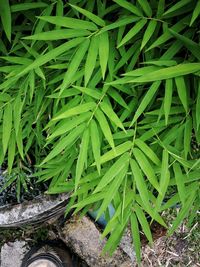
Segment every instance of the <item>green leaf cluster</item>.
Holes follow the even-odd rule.
[[[91,209],[98,210],[97,220],[104,213],[108,222],[103,234],[110,237],[104,248],[111,253],[115,250],[126,228],[130,224],[137,258],[140,262],[140,229],[144,232],[148,240],[152,243],[151,224],[154,220],[167,227],[161,215],[164,210],[175,205],[180,205],[180,211],[169,230],[170,235],[177,228],[186,216],[195,217],[199,204],[200,155],[199,151],[200,137],[200,54],[199,23],[200,7],[199,1],[191,0],[168,1],[160,0],[115,0],[111,1],[103,0],[88,1],[84,0],[63,1],[59,0],[27,1],[22,2],[2,0],[0,4],[1,29],[0,56],[0,164],[6,164],[10,175],[15,168],[34,167],[39,182],[50,181],[49,194],[72,192],[71,200],[67,208],[66,213],[73,209],[75,213],[80,211],[84,214]],[[112,218],[109,214],[109,204],[116,210]]]

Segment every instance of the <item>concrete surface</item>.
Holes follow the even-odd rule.
[[[17,240],[14,242],[9,242],[4,244],[1,249],[0,266],[3,267],[21,267],[22,259],[29,249],[29,248],[26,242]]]

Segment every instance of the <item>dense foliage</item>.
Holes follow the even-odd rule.
[[[73,208],[77,212],[81,210],[83,214],[92,209],[98,209],[97,219],[105,212],[108,223],[102,236],[110,235],[105,249],[111,252],[115,249],[126,227],[130,223],[137,256],[140,260],[140,239],[139,232],[140,228],[152,243],[150,224],[154,220],[166,226],[161,214],[164,210],[175,205],[180,205],[180,212],[168,231],[170,235],[188,214],[191,222],[195,216],[199,203],[200,155],[199,151],[200,135],[200,52],[199,25],[200,1],[192,0],[169,1],[161,0],[116,0],[112,1],[102,0],[89,1],[85,0],[72,0],[14,1],[0,0],[1,25],[4,30],[1,34],[0,45],[0,165],[4,164],[10,176],[4,187],[16,180],[20,191],[20,184],[26,187],[26,179],[23,173],[34,167],[38,181],[51,181],[48,192],[52,194],[72,191],[72,197],[67,212]],[[115,210],[114,216],[110,218],[108,208],[111,203]]]

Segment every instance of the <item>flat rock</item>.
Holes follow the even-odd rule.
[[[102,267],[113,267],[118,266],[125,267],[129,267],[133,266],[130,256],[124,251],[120,247],[116,250],[112,257],[106,255],[102,255],[102,250],[105,244],[106,240],[107,239],[101,240],[101,234],[99,230],[96,226],[93,221],[92,221],[86,216],[81,219],[75,216],[68,220],[63,228],[64,229],[60,229],[60,237],[66,244],[69,247],[85,261],[89,266]]]
[[[4,244],[1,249],[0,266],[3,267],[21,267],[22,259],[29,249],[29,248],[26,242],[24,241],[20,241],[16,240],[15,242],[9,242]]]
[[[0,207],[0,228],[4,228],[19,227],[25,226],[33,224],[40,224],[45,221],[47,221],[54,217],[63,214],[66,207],[67,201],[68,203],[69,194],[64,194],[57,197],[46,196],[42,196],[37,198],[32,201],[27,201],[20,204],[14,205],[9,205]]]

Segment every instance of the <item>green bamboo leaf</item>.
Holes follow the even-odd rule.
[[[128,82],[137,82],[141,83],[146,82],[151,82],[156,81],[173,78],[180,76],[183,76],[189,74],[194,73],[200,70],[200,63],[187,63],[183,64],[179,64],[175,66],[170,67],[161,69],[147,74],[130,81]]]
[[[200,81],[199,83],[197,91],[197,95],[196,106],[196,119],[197,129],[199,129],[200,121],[200,117],[199,113],[200,107]]]
[[[162,35],[155,40],[155,42],[146,50],[148,51],[154,48],[163,44],[164,43],[165,43],[172,38],[172,36],[169,31],[165,31]],[[178,33],[184,29],[185,27],[186,29],[187,22],[189,18],[189,16],[187,16],[177,22],[175,25],[170,28],[172,30]]]
[[[173,60],[164,60],[160,59],[158,60],[149,60],[142,63],[140,64],[152,65],[157,66],[164,67],[168,67],[172,66],[177,65],[177,61]],[[159,69],[161,68],[156,68]],[[150,66],[152,67],[154,66]]]
[[[62,113],[57,116],[56,116],[51,120],[54,121],[62,119],[65,119],[76,115],[81,114],[85,112],[87,112],[94,109],[96,106],[95,102],[87,102],[89,103],[82,104],[72,108]]]
[[[102,97],[102,93],[101,93],[96,90],[85,87],[77,86],[72,86],[75,88],[80,91],[84,94],[86,94],[98,100]]]
[[[104,80],[105,76],[109,55],[109,37],[108,32],[105,32],[99,35],[99,56],[100,64],[102,73],[102,77]]]
[[[192,14],[191,22],[190,23],[190,27],[192,25],[199,15],[200,13],[200,3],[198,0],[194,10]]]
[[[186,194],[186,189],[184,183],[183,176],[180,165],[181,164],[175,163],[173,164],[173,168],[175,176],[176,184],[178,189],[178,193],[183,206],[184,206],[185,202]]]
[[[69,97],[78,95],[79,93],[80,95],[80,90],[77,90],[73,88],[71,89],[69,89],[65,91],[60,94],[61,93],[56,93],[46,96],[49,98],[53,98],[60,99]]]
[[[106,193],[102,203],[98,211],[96,218],[97,221],[100,217],[105,211],[106,210],[113,199],[123,181],[125,176],[126,176],[128,165],[127,163],[124,167],[113,180],[109,186],[109,187]]]
[[[180,34],[170,29],[169,28],[169,32],[176,38],[183,43],[186,48],[200,61],[200,56],[199,52],[200,48],[200,45],[190,39],[185,36],[183,35],[185,34]]]
[[[145,14],[149,17],[153,16],[152,15],[152,10],[150,5],[148,1],[146,0],[138,0],[138,2],[142,8]]]
[[[179,98],[180,98],[181,102],[182,103],[184,108],[187,113],[188,109],[188,103],[187,90],[185,82],[184,77],[180,76],[181,77],[176,77],[175,80],[176,85]]]
[[[141,51],[148,42],[152,36],[155,30],[157,25],[157,21],[153,20],[151,20],[148,25],[143,37],[140,49]]]
[[[111,88],[110,87],[107,93],[109,95],[120,105],[128,110],[130,110],[129,106],[127,105],[125,101],[122,97],[115,89]]]
[[[78,157],[76,167],[75,184],[75,191],[77,190],[79,183],[81,177],[84,170],[84,166],[86,166],[88,150],[89,138],[90,137],[89,133],[89,129],[87,127],[83,134],[81,143],[80,148],[79,156]]]
[[[146,218],[143,211],[142,210],[139,206],[140,205],[135,204],[134,207],[134,209],[136,213],[138,219],[141,225],[143,231],[145,235],[150,243],[151,245],[153,242],[153,240],[150,228]]]
[[[132,150],[136,160],[140,166],[142,170],[147,177],[149,181],[154,187],[159,193],[160,191],[160,190],[158,182],[156,177],[155,172],[149,161],[148,161],[146,157],[141,150],[137,148],[133,148],[133,150]]]
[[[92,114],[90,112],[86,112],[86,113],[81,114],[77,117],[75,117],[72,119],[67,119],[60,122],[57,127],[56,127],[51,135],[47,137],[47,141],[50,140],[50,141],[56,137],[60,136],[66,133],[71,130],[77,126],[90,118]]]
[[[104,154],[100,157],[100,163],[103,164],[106,162],[107,162],[123,154],[129,150],[130,150],[133,145],[134,144],[130,141],[126,141],[128,142],[125,142],[117,146],[113,149],[110,150]],[[92,166],[96,165],[96,163],[93,163]]]
[[[174,221],[168,232],[168,235],[174,234],[173,233],[183,221],[185,217],[186,217],[190,210],[193,204],[196,197],[196,190],[193,190],[186,201],[184,202],[186,203],[181,209],[178,215]]]
[[[108,185],[120,172],[125,166],[129,160],[129,153],[124,153],[108,170],[105,175],[104,175],[99,183],[93,193],[94,194],[100,191]]]
[[[31,70],[32,70],[41,66],[60,55],[72,48],[75,47],[81,43],[85,38],[84,37],[80,37],[69,41],[55,48],[43,55],[41,55],[34,61],[18,74],[17,76],[22,76]]]
[[[150,202],[149,201],[149,195],[146,183],[143,176],[140,168],[137,163],[134,159],[131,159],[130,162],[131,169],[137,189],[138,190],[143,203],[147,210],[151,210]]]
[[[11,174],[13,164],[15,156],[16,147],[15,136],[14,131],[12,131],[10,141],[8,147],[8,173]]]
[[[139,68],[129,72],[124,73],[123,76],[131,76],[136,77],[144,75],[150,73],[148,72],[152,72],[160,69],[159,67],[155,66],[144,66],[146,67]]]
[[[9,2],[9,0],[1,0],[0,3],[0,13],[1,21],[3,25],[4,30],[9,41],[11,41],[11,12]]]
[[[22,111],[23,103],[21,100],[20,94],[18,94],[18,96],[16,98],[14,102],[13,109],[14,113],[13,114],[13,119],[14,125],[16,136],[18,135],[19,127],[21,119],[21,115]]]
[[[185,125],[184,134],[184,151],[185,159],[187,159],[188,153],[192,152],[191,151],[191,145],[192,129],[192,119],[189,115],[189,117],[187,117]]]
[[[158,81],[152,84],[150,88],[145,95],[140,104],[138,108],[135,113],[134,117],[131,123],[131,127],[133,125],[144,111],[156,93],[161,83],[162,82]]]
[[[138,16],[142,16],[142,12],[134,5],[127,1],[123,0],[114,0],[114,2],[115,2],[119,5],[128,10],[132,13]]]
[[[112,134],[110,128],[110,127],[104,114],[100,109],[97,109],[95,113],[95,116],[98,121],[102,131],[105,137],[112,148],[114,148],[115,147]]]
[[[11,5],[11,12],[16,12],[30,10],[30,9],[43,8],[48,6],[47,4],[42,2],[37,2],[39,3],[22,3]]]
[[[85,55],[88,48],[90,42],[89,39],[86,39],[78,48],[68,67],[67,71],[65,75],[62,83],[60,87],[60,94],[62,93],[64,89],[65,89],[71,84],[76,73]]]
[[[5,154],[7,150],[12,128],[12,106],[10,102],[8,102],[4,110],[2,130],[3,130],[2,134],[2,138],[3,152]]]
[[[167,151],[167,150],[164,149],[162,155],[162,164],[161,168],[160,183],[160,193],[157,198],[156,201],[155,208],[155,212],[160,211],[161,205],[163,201],[166,191],[167,191],[170,179],[170,175],[168,163],[169,159],[169,155]]]
[[[63,151],[68,146],[75,142],[78,137],[80,137],[80,136],[83,131],[85,127],[85,125],[84,123],[78,126],[73,130],[66,136],[59,141],[54,147],[53,149],[48,155],[42,162],[40,165],[42,165],[47,162],[54,158],[55,157]]]
[[[86,87],[91,77],[95,67],[98,53],[99,47],[99,38],[97,36],[93,36],[91,39],[89,48],[85,65],[85,87]]]
[[[96,123],[95,120],[91,120],[90,125],[90,133],[92,145],[92,149],[94,157],[98,172],[100,175],[101,169],[101,163],[100,159],[101,147],[101,142],[100,140],[98,128]],[[92,137],[96,136],[95,137],[95,138]]]
[[[100,106],[102,110],[107,116],[110,120],[114,122],[116,126],[120,128],[126,132],[125,128],[124,128],[123,124],[117,115],[109,105],[104,101],[103,100],[100,104]]]
[[[18,134],[17,132],[16,139],[17,147],[20,155],[22,159],[24,159],[23,144],[23,142],[22,129],[21,125],[19,125]]]
[[[144,142],[140,139],[136,138],[134,142],[143,153],[152,161],[157,165],[161,165],[159,164],[161,163],[159,159],[152,149]]]
[[[164,105],[164,110],[165,118],[165,122],[166,126],[168,124],[168,120],[171,108],[172,97],[173,89],[173,80],[171,79],[167,79],[165,83],[165,88]]]
[[[119,48],[129,41],[132,38],[139,32],[141,31],[144,26],[147,22],[147,19],[142,19],[136,23],[132,28],[124,37],[119,44],[117,48]]]
[[[181,8],[191,2],[190,0],[182,0],[172,5],[172,7],[167,10],[163,15],[164,16],[177,10]]]
[[[106,27],[101,28],[99,32],[98,31],[97,35],[102,33],[106,31],[112,30],[118,28],[119,28],[128,24],[135,22],[139,20],[139,18],[134,16],[128,16],[124,18],[119,18],[121,19],[117,21],[105,26]]]
[[[82,14],[88,18],[96,24],[102,27],[106,26],[105,25],[104,19],[103,21],[100,17],[99,17],[95,15],[89,11],[77,6],[71,4],[69,5],[78,11],[78,12]]]
[[[136,257],[139,264],[141,261],[141,249],[140,232],[139,227],[136,215],[134,214],[136,213],[132,213],[131,216],[131,230],[134,247],[134,251],[135,249]]]
[[[0,58],[5,60],[11,63],[20,64],[25,64],[23,65],[31,64],[32,62],[32,60],[27,58],[18,57],[14,56],[4,56],[0,57]]]
[[[33,40],[45,40],[43,41],[52,40],[56,40],[72,38],[84,36],[88,36],[90,33],[90,31],[86,30],[80,30],[82,31],[75,29],[63,29],[59,30],[55,30],[38,33],[30,36],[23,37],[22,39]]]
[[[37,17],[40,19],[56,25],[59,26],[75,29],[79,29],[95,31],[98,29],[96,25],[94,23],[83,20],[73,18],[69,17],[55,16],[39,16],[41,17]]]
[[[79,208],[75,210],[77,211],[75,212],[77,212],[81,209],[87,205],[92,204],[101,200],[104,199],[105,195],[105,192],[98,192],[100,193],[90,195],[85,199],[84,199],[80,201],[76,204],[73,205],[72,208]]]

